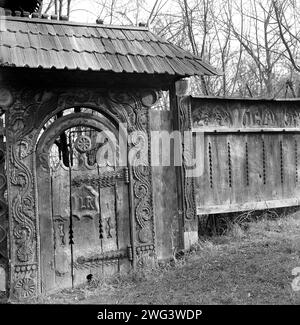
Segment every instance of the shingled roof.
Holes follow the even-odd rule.
[[[87,25],[65,21],[8,16],[0,18],[0,66],[4,67],[56,69],[61,70],[99,71],[121,73],[159,74],[178,76],[182,77],[196,75],[217,75],[216,70],[194,55],[155,35],[145,27],[125,26],[117,26],[94,24]]]

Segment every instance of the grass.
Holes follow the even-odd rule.
[[[127,275],[117,275],[108,279],[95,279],[90,284],[74,290],[67,290],[46,298],[42,298],[34,302],[68,304],[72,303],[86,304],[210,304],[300,304],[300,293],[292,290],[291,284],[295,276],[291,275],[293,269],[300,266],[300,212],[274,220],[267,219],[239,224],[233,223],[228,231],[221,236],[203,238],[193,250],[182,258],[147,271],[141,272],[133,272]]]

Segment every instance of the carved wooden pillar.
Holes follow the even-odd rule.
[[[34,176],[33,145],[30,141],[31,137],[31,132],[26,133],[26,126],[25,119],[26,111],[20,98],[18,98],[11,109],[7,113],[6,119],[7,159],[8,191],[9,217],[10,241],[10,297],[12,300],[30,298],[34,297],[40,292],[39,287],[39,250],[38,221],[36,207],[36,195],[34,185]]]
[[[8,234],[9,230],[8,222],[7,195],[5,194],[7,191],[7,176],[5,166],[6,159],[5,158],[6,152],[6,148],[3,137],[5,133],[3,124],[3,120],[0,120],[0,291],[5,292],[8,290],[9,286],[8,274],[9,266],[9,252],[8,245],[9,238]],[[13,103],[13,95],[10,89],[6,87],[0,87],[0,108],[1,114],[5,113],[9,109]]]
[[[176,118],[175,117],[176,123],[175,128],[181,131],[182,139],[182,154],[183,152],[182,166],[178,168],[177,176],[178,178],[178,194],[179,204],[181,207],[179,213],[181,220],[181,228],[182,246],[184,249],[188,249],[198,241],[198,222],[196,210],[195,198],[194,179],[191,175],[191,165],[190,161],[193,156],[193,138],[192,133],[191,104],[191,100],[190,96],[187,96],[189,89],[189,85],[188,80],[183,80],[176,83],[176,88],[171,89],[170,95],[171,97],[171,105]]]
[[[156,257],[156,250],[155,219],[153,205],[152,168],[151,165],[151,142],[149,109],[156,103],[158,96],[156,92],[151,90],[146,90],[133,93],[111,93],[109,97],[111,101],[110,108],[117,113],[119,119],[122,123],[126,123],[128,127],[128,132],[130,137],[128,149],[129,153],[137,146],[141,145],[148,150],[143,157],[142,165],[136,161],[141,158],[135,157],[130,163],[130,171],[131,203],[132,225],[133,227],[132,232],[133,256],[135,261],[140,266],[144,266],[147,261]]]
[[[3,141],[3,124],[1,119],[0,121],[0,127],[1,131],[0,136],[0,292],[7,292],[8,286],[8,258],[9,260],[8,253],[8,239],[7,241],[8,225],[7,204],[5,196],[7,181],[6,182],[5,159],[5,144]]]

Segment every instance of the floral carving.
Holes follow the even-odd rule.
[[[36,291],[36,285],[33,279],[29,278],[24,278],[17,281],[14,287],[15,293],[15,295],[19,298],[28,298],[33,297]]]

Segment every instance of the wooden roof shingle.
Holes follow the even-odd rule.
[[[2,16],[0,26],[0,67],[36,68],[64,70],[84,70],[113,72],[117,73],[160,74],[173,75],[183,77],[195,75],[218,75],[217,71],[198,57],[153,34],[146,27],[124,26],[117,26],[93,24],[88,25],[70,22],[45,19],[6,16]]]

